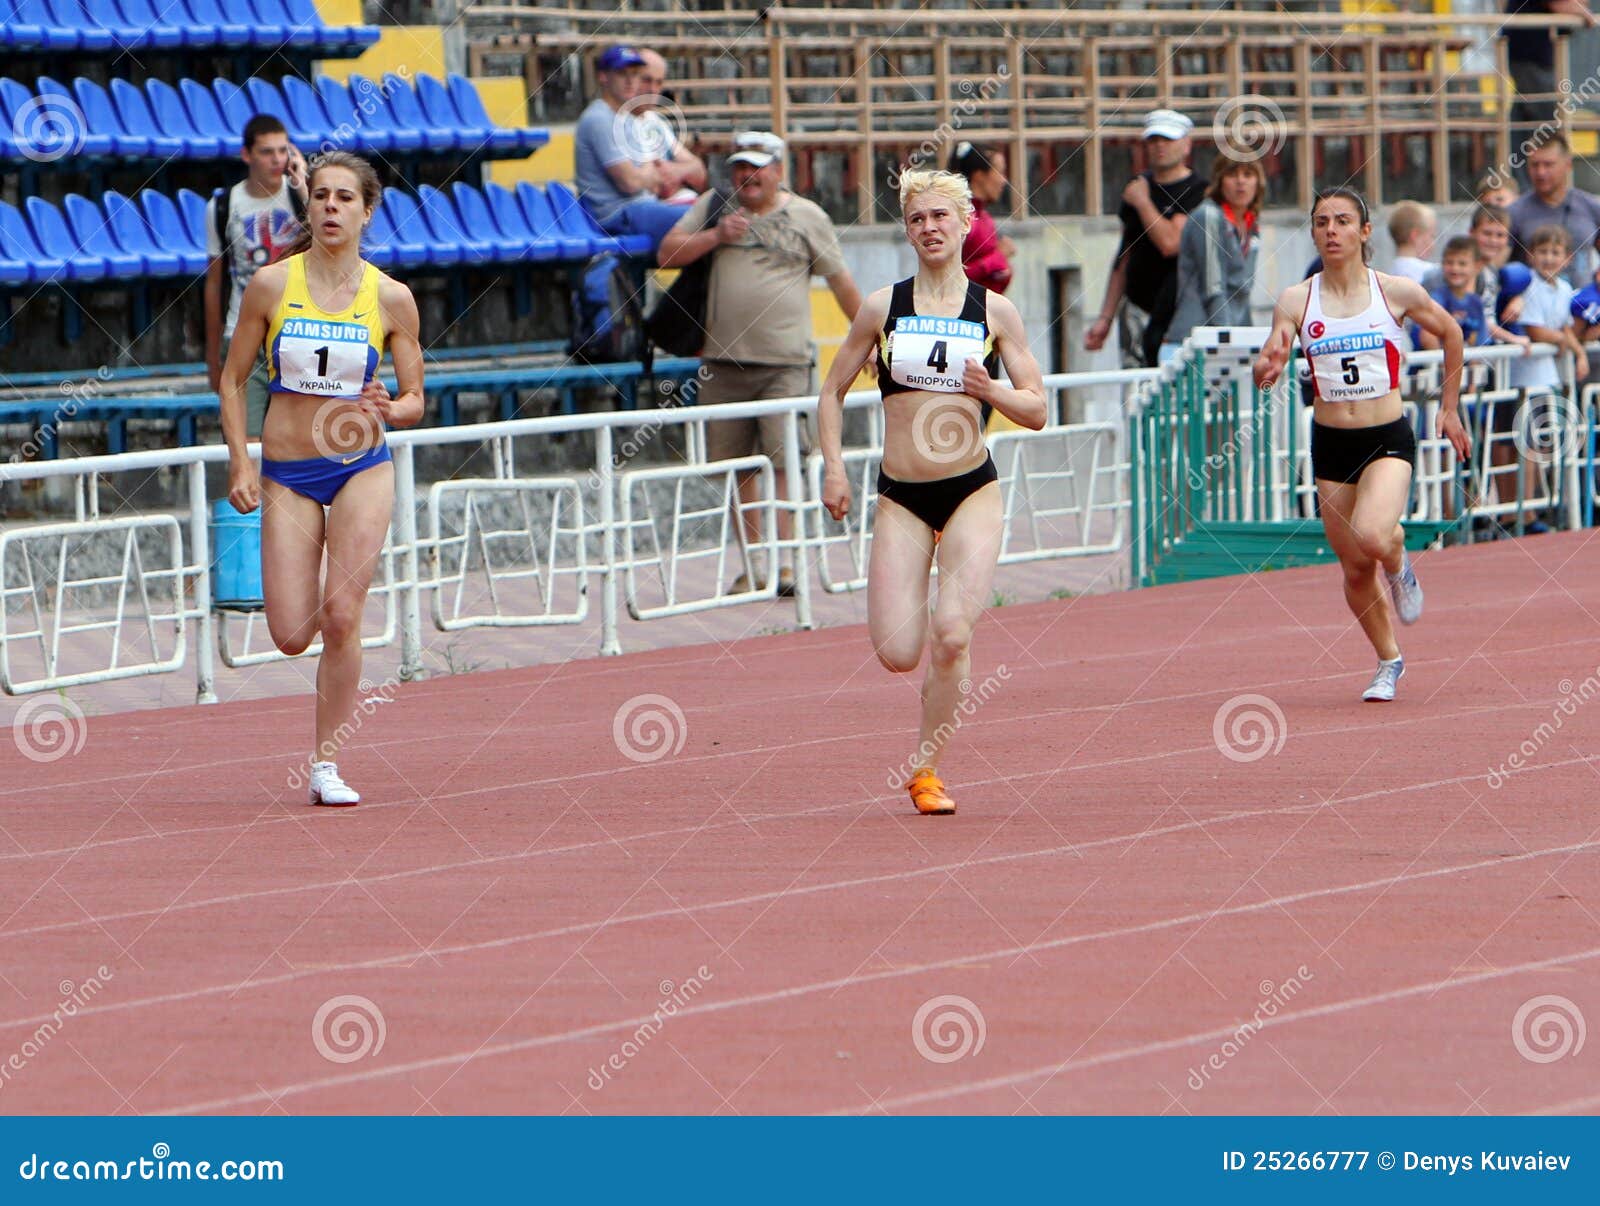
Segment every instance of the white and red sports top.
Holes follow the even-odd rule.
[[[1300,341],[1312,369],[1313,386],[1317,400],[1332,402],[1358,402],[1378,399],[1399,387],[1406,340],[1402,327],[1389,308],[1375,272],[1368,268],[1370,303],[1362,313],[1349,317],[1328,316],[1321,306],[1321,272],[1311,278],[1306,308],[1300,324]]]

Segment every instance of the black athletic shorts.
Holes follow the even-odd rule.
[[[1410,423],[1403,417],[1390,423],[1360,428],[1345,428],[1325,426],[1314,421],[1312,426],[1311,457],[1314,476],[1319,479],[1349,484],[1356,483],[1367,466],[1377,460],[1388,457],[1401,459],[1414,466],[1416,453],[1416,435]]]

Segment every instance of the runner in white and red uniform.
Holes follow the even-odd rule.
[[[1318,195],[1311,214],[1313,236],[1324,270],[1283,292],[1276,305],[1272,333],[1254,369],[1257,386],[1271,388],[1286,364],[1292,339],[1297,335],[1311,366],[1315,404],[1311,455],[1325,533],[1343,568],[1345,598],[1379,657],[1378,671],[1362,696],[1366,701],[1391,701],[1405,668],[1377,572],[1381,563],[1393,611],[1403,625],[1415,623],[1422,613],[1423,594],[1405,551],[1400,519],[1406,507],[1415,459],[1416,436],[1402,414],[1400,382],[1406,344],[1402,323],[1408,319],[1440,339],[1445,352],[1439,429],[1463,460],[1470,454],[1470,442],[1458,414],[1463,343],[1459,325],[1414,281],[1373,271],[1367,265],[1371,224],[1365,200],[1351,188],[1334,188]]]

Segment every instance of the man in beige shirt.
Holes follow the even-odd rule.
[[[775,134],[748,133],[737,136],[735,153],[728,160],[734,190],[716,222],[707,228],[718,195],[703,194],[662,240],[658,253],[660,266],[680,268],[714,252],[709,284],[698,403],[703,405],[815,394],[810,295],[811,276],[823,276],[847,319],[853,319],[862,301],[859,291],[846,268],[832,222],[818,205],[783,188],[784,144]],[[781,416],[707,423],[707,456],[713,461],[760,453],[774,461],[778,496],[786,494]],[[759,542],[759,511],[747,506],[742,515],[748,543]],[[758,501],[755,474],[745,474],[740,483],[740,497],[747,505]],[[793,594],[793,570],[787,565],[779,572],[778,593]],[[779,539],[792,539],[792,517],[780,511]],[[802,453],[810,451],[809,415],[800,416]],[[750,588],[744,575],[729,588],[734,594]]]

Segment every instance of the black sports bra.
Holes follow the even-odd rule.
[[[987,322],[987,288],[969,280],[963,311],[955,318],[917,315],[913,295],[914,277],[895,283],[880,342],[879,390],[884,398],[896,393],[920,391],[962,393],[965,361],[970,357],[978,357],[991,377],[998,377],[999,358]]]

